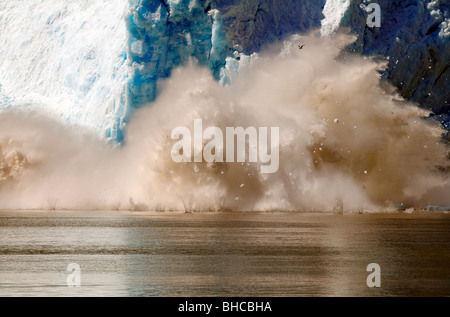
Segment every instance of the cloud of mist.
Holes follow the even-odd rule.
[[[0,208],[180,210],[331,210],[339,199],[343,201],[345,210],[380,210],[400,201],[418,207],[431,203],[450,204],[446,177],[436,171],[436,167],[447,165],[446,157],[447,149],[440,141],[442,130],[439,125],[423,119],[429,113],[402,100],[387,83],[380,84],[379,69],[384,67],[370,59],[343,53],[342,49],[354,39],[350,36],[341,34],[332,39],[324,39],[313,35],[296,36],[268,48],[240,70],[229,86],[223,87],[215,81],[209,70],[191,65],[174,70],[171,77],[162,83],[158,100],[136,112],[128,126],[125,144],[121,147],[107,145],[93,136],[36,115],[8,111],[0,114]],[[278,173],[261,175],[258,163],[174,163],[170,155],[172,146],[176,141],[170,138],[172,129],[181,126],[193,128],[194,119],[202,119],[204,128],[215,125],[225,131],[225,127],[280,127],[280,167]],[[301,51],[297,44],[307,44]]]

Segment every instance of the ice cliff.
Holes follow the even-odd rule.
[[[129,76],[126,61],[126,46],[127,32],[123,18],[128,6],[125,0],[92,1],[88,0],[67,1],[63,0],[11,1],[1,0],[0,8],[0,109],[17,108],[28,110],[36,110],[59,118],[64,121],[97,131],[103,138],[117,138],[121,133],[124,115],[127,111],[125,87]]]
[[[234,73],[265,45],[295,33],[303,33],[313,29],[321,29],[322,36],[332,36],[341,27],[346,27],[357,35],[357,41],[347,50],[387,60],[387,69],[383,75],[398,88],[403,97],[435,112],[437,118],[445,124],[449,122],[450,80],[450,1],[446,0],[358,0],[121,0],[75,1],[51,0],[4,2],[0,3],[0,102],[0,110],[8,108],[39,109],[69,122],[95,130],[104,138],[121,141],[126,127],[126,123],[135,109],[147,104],[155,99],[163,79],[169,77],[173,68],[193,60],[211,69],[216,79],[224,84],[228,83]],[[367,15],[366,8],[369,3],[379,3],[383,20],[380,28],[369,28],[366,23]]]
[[[129,62],[131,66],[131,78],[129,86],[130,103],[136,108],[156,98],[158,80],[168,77],[174,67],[184,64],[193,58],[201,65],[209,67],[218,80],[222,79],[227,57],[237,54],[251,54],[259,51],[263,45],[282,39],[286,35],[307,31],[312,28],[319,28],[324,1],[296,0],[275,1],[259,0],[240,1],[236,0],[151,0],[144,1],[132,0],[127,18]]]
[[[358,36],[357,40],[351,48],[363,54],[373,56],[380,56],[388,62],[387,68],[384,74],[387,79],[397,87],[404,98],[415,102],[422,107],[432,110],[447,129],[449,129],[450,107],[450,0],[436,0],[430,1],[416,0],[352,1],[328,0],[333,3],[346,2],[347,8],[340,21],[341,26],[348,27]],[[366,8],[369,3],[379,3],[381,10],[381,28],[371,28],[366,25],[367,13]],[[328,34],[333,33],[329,29]]]

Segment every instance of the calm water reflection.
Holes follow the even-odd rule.
[[[44,212],[1,212],[0,217],[0,296],[318,296],[450,296],[450,214],[405,215],[401,214],[357,215],[338,216],[323,214],[263,213],[218,213],[196,214]],[[374,262],[381,265],[382,287],[377,289],[368,288],[366,266]],[[81,288],[67,288],[67,265],[71,263],[78,263],[81,267]]]

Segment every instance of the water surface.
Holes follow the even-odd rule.
[[[441,213],[417,214],[360,214],[348,215],[276,213],[154,213],[14,211],[0,213],[0,296],[450,296],[450,214]],[[378,263],[381,268],[381,288],[369,288],[366,283],[368,263]],[[68,287],[66,281],[69,273],[65,270],[71,262],[81,266],[81,287]]]

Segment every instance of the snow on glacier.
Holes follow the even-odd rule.
[[[26,110],[38,110],[72,123],[80,125],[98,132],[102,137],[115,139],[120,133],[123,115],[126,111],[125,88],[128,72],[126,61],[126,42],[127,32],[123,21],[127,6],[126,2],[122,0],[91,1],[87,0],[68,1],[62,0],[0,1],[0,57],[0,110],[10,107],[20,108]]]
[[[329,36],[336,32],[341,24],[341,22],[350,4],[350,0],[328,0],[325,5],[323,10],[324,18],[321,24],[321,36]]]

